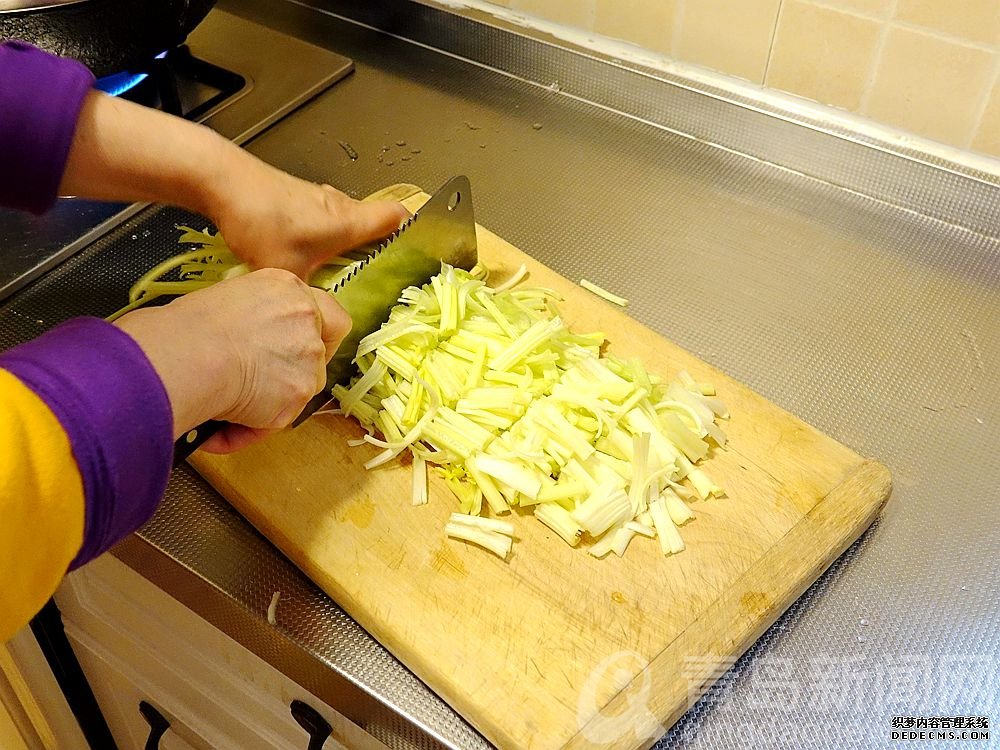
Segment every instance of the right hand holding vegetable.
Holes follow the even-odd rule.
[[[326,387],[325,366],[352,325],[347,313],[326,293],[309,287],[290,272],[274,269],[262,269],[187,295],[161,307],[141,309],[120,318],[116,324],[139,343],[163,381],[173,409],[175,438],[212,417],[234,423],[213,437],[202,447],[213,452],[231,452],[291,423],[311,397]]]

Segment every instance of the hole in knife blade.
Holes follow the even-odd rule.
[[[451,195],[448,204],[448,210],[453,211],[458,206],[461,201],[461,192],[456,192]]]

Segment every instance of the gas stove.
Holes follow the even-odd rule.
[[[260,132],[350,73],[354,68],[350,59],[216,9],[191,34],[186,44],[157,56],[145,69],[99,80],[99,89],[204,124],[237,143],[244,144]],[[91,243],[145,206],[88,201],[72,197],[60,199],[55,207],[41,218],[0,208],[0,299],[4,298]]]
[[[188,45],[185,44],[157,55],[138,71],[126,71],[96,80],[95,87],[108,94],[195,121],[200,121],[202,117],[231,98],[246,86],[246,79],[238,73],[218,66],[196,56]]]

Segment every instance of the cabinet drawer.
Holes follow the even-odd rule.
[[[108,554],[68,576],[56,596],[67,634],[121,750],[144,749],[150,726],[138,712],[139,701],[147,701],[169,721],[172,727],[164,735],[159,747],[176,750],[306,750],[310,737],[289,711],[293,701],[302,701],[331,726],[331,735],[322,746],[324,750],[385,750],[385,746],[278,671]]]
[[[144,750],[152,730],[152,725],[145,720],[140,712],[140,704],[151,700],[149,695],[102,655],[74,636],[69,636],[70,643],[92,687],[119,750]],[[165,717],[171,726],[161,737],[158,747],[162,750],[212,750],[211,746],[191,728],[167,711]],[[166,711],[161,704],[152,707],[162,715]]]

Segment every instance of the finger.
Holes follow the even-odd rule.
[[[347,312],[328,292],[310,287],[320,319],[320,334],[326,348],[326,362],[330,359],[352,327],[352,322]]]
[[[270,423],[275,429],[283,429],[290,426],[302,413],[304,409],[308,404],[308,400],[302,400],[290,404],[284,407]],[[326,384],[325,367],[321,372],[319,379],[320,382],[313,395],[325,390]]]
[[[362,202],[353,200],[343,204],[339,218],[343,225],[343,238],[342,243],[346,249],[354,248],[383,238],[395,231],[410,215],[406,208],[400,203],[392,201],[380,201]]]
[[[251,273],[268,269],[276,269],[290,272],[305,283],[316,269],[321,265],[322,261],[312,261],[293,250],[283,249],[278,251],[274,251],[261,258],[252,258],[246,261]],[[247,258],[250,254],[241,248],[232,250],[239,258]],[[232,278],[240,278],[243,276],[236,276]]]
[[[263,439],[277,430],[258,428],[253,428],[242,425],[232,424],[217,432],[202,445],[200,449],[210,453],[222,454],[235,452]]]

